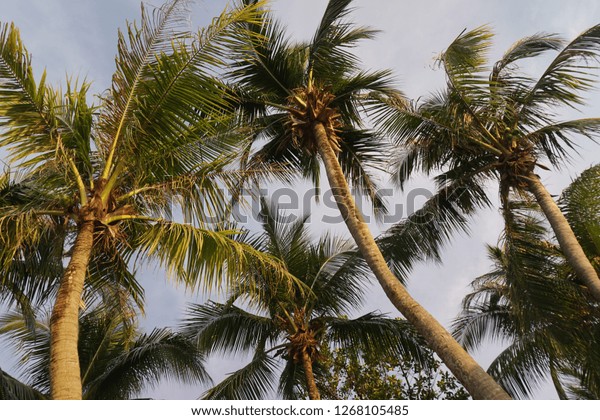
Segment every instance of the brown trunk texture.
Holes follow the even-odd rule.
[[[585,254],[567,220],[562,212],[542,183],[537,175],[531,174],[527,181],[529,190],[533,193],[537,201],[551,226],[558,241],[561,249],[570,266],[574,269],[577,276],[584,283],[595,300],[600,301],[600,278]]]
[[[312,366],[312,361],[310,357],[306,351],[302,351],[302,361],[306,379],[308,389],[309,399],[312,400],[321,400],[320,393],[317,388]]]
[[[418,331],[474,399],[512,399],[491,377],[463,348],[440,323],[413,298],[390,270],[361,214],[358,210],[351,195],[350,189],[334,152],[329,143],[325,129],[322,123],[316,122],[313,127],[318,144],[320,154],[323,159],[329,183],[342,216],[360,251],[382,287],[387,296],[394,305]]]
[[[80,225],[74,245],[71,258],[61,281],[52,313],[50,326],[51,340],[50,378],[51,382],[51,395],[53,399],[82,399],[82,387],[78,351],[79,310],[87,270],[93,245],[94,221],[85,221]]]

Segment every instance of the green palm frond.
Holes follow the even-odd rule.
[[[370,276],[370,270],[349,241],[326,234],[315,242],[308,233],[306,216],[293,220],[263,199],[261,213],[263,233],[248,240],[261,251],[277,257],[289,275],[299,280],[291,286],[270,274],[258,271],[252,273],[247,285],[241,284],[231,290],[227,302],[222,304],[212,302],[202,305],[191,305],[181,327],[182,332],[192,338],[203,351],[237,355],[244,352],[253,352],[253,360],[246,366],[228,376],[224,381],[204,394],[208,398],[256,398],[263,397],[274,391],[274,377],[279,377],[278,393],[285,398],[296,398],[303,393],[307,385],[306,373],[299,356],[302,350],[310,353],[315,374],[319,372],[319,350],[321,346],[358,347],[374,353],[394,357],[407,354],[420,360],[423,356],[422,343],[404,321],[390,319],[380,314],[371,313],[350,320],[345,314],[361,306]]]
[[[546,69],[535,85],[531,89],[522,102],[525,107],[532,105],[538,107],[545,105],[553,106],[558,103],[573,107],[584,104],[584,100],[580,93],[591,88],[596,78],[591,71],[597,64],[600,52],[600,24],[588,29],[563,48]]]
[[[495,63],[491,78],[491,82],[501,84],[497,88],[503,88],[505,84],[509,84],[513,81],[515,76],[511,70],[511,65],[523,59],[532,58],[536,57],[548,51],[557,51],[563,46],[565,41],[561,38],[554,34],[538,33],[518,40],[506,51],[500,60]],[[520,80],[523,81],[529,80],[526,78]]]
[[[203,399],[238,399],[242,400],[263,399],[267,397],[274,389],[273,385],[276,377],[276,370],[279,363],[268,354],[259,349],[255,354],[251,362],[242,368],[232,373],[220,383],[205,393]]]
[[[141,334],[131,320],[131,313],[125,315],[122,308],[117,302],[114,307],[95,307],[81,315],[80,322],[79,350],[82,373],[82,382],[85,399],[128,399],[138,396],[143,389],[155,386],[163,379],[173,379],[182,383],[193,384],[211,382],[204,367],[204,359],[192,342],[183,336],[165,329],[156,329],[148,334]],[[47,321],[38,321],[33,328],[28,327],[20,314],[12,313],[4,316],[0,319],[0,334],[7,336],[15,347],[16,354],[21,356],[20,367],[30,386],[31,395],[40,398],[50,390],[49,362],[50,356],[50,335]]]
[[[600,262],[596,259],[600,252],[600,166],[596,165],[582,172],[577,179],[572,182],[569,187],[564,190],[560,202],[568,220],[572,228],[579,239],[586,254],[591,258],[596,257],[595,269],[600,270]]]
[[[548,359],[547,354],[544,349],[540,347],[540,342],[535,337],[527,336],[522,338],[517,342],[512,344],[499,355],[492,363],[488,369],[489,373],[515,398],[531,396],[534,390],[538,389],[543,384],[548,368]]]
[[[295,363],[291,360],[287,360],[281,374],[278,386],[278,392],[285,400],[297,400],[306,388],[306,379],[304,369],[301,365]],[[316,364],[312,367],[316,368]]]
[[[47,322],[38,320],[32,325],[19,313],[11,311],[0,317],[0,334],[7,337],[9,342],[14,349],[16,354],[19,358],[19,373],[25,377],[25,382],[34,389],[44,394],[49,394],[50,389],[49,378],[49,370],[50,350],[49,346],[50,340],[50,332]]]
[[[328,341],[339,348],[359,349],[370,354],[380,354],[384,357],[396,357],[401,354],[421,362],[425,361],[424,343],[407,321],[398,319],[392,319],[376,312],[372,312],[354,319],[336,318],[327,319],[328,328],[327,335]]]
[[[599,361],[596,350],[598,315],[597,306],[587,301],[584,288],[580,286],[556,245],[548,241],[548,233],[540,218],[539,210],[533,203],[516,201],[511,195],[504,203],[505,229],[498,247],[488,247],[490,260],[494,263],[493,270],[472,282],[474,291],[465,297],[461,314],[454,323],[454,335],[467,348],[476,348],[487,338],[496,338],[508,342],[508,346],[491,364],[489,372],[513,397],[528,398],[545,380],[549,373],[561,398],[567,398],[569,388],[576,394],[578,383],[585,392],[595,389],[599,381],[594,372]],[[593,193],[596,182],[594,168],[590,168],[565,191],[563,203],[568,203],[570,191],[579,191],[582,201],[577,203],[576,212],[591,222],[587,226],[579,225],[577,232],[584,239],[589,226],[593,232],[595,222]],[[588,248],[591,258],[597,254],[595,248]]]
[[[231,49],[242,52],[241,38],[253,36],[247,32],[240,33],[239,22],[257,20],[256,9],[245,8],[225,12],[213,21],[209,27],[198,34],[189,47],[185,45],[178,50],[162,57],[154,69],[151,79],[145,82],[147,89],[142,97],[147,105],[139,110],[139,132],[131,142],[132,151],[142,154],[165,172],[154,173],[152,182],[163,181],[165,177],[191,172],[193,163],[199,160],[217,159],[227,150],[234,151],[234,146],[244,134],[236,134],[236,128],[232,126],[231,103],[232,98],[228,97],[226,87],[214,77],[215,68],[224,66],[223,51]],[[138,160],[127,165],[141,165]],[[148,180],[139,180],[139,184],[146,184]]]
[[[405,281],[412,268],[418,262],[426,260],[439,261],[442,247],[449,242],[453,235],[460,232],[469,232],[469,218],[480,208],[490,206],[490,201],[484,189],[478,184],[467,178],[448,182],[418,210],[390,228],[386,232],[376,239],[382,253],[399,279]]]
[[[100,118],[103,135],[99,138],[99,143],[108,163],[104,178],[109,174],[116,147],[121,140],[120,136],[127,137],[126,127],[134,116],[134,110],[137,103],[135,99],[144,86],[143,82],[149,75],[150,69],[163,52],[168,53],[174,50],[179,45],[178,41],[187,34],[179,28],[185,24],[186,17],[185,8],[188,1],[178,0],[173,0],[149,13],[146,8],[142,5],[142,19],[139,27],[135,24],[128,25],[127,35],[119,30],[118,37],[118,47],[117,70],[113,77],[113,81],[109,96],[105,101]]]
[[[439,59],[445,68],[450,77],[458,77],[462,75],[472,75],[487,71],[487,53],[490,51],[492,34],[489,26],[481,26],[470,31],[463,31],[450,45],[441,55]]]
[[[540,154],[549,160],[549,162],[556,167],[560,167],[563,161],[569,161],[572,152],[577,148],[571,136],[578,135],[586,137],[593,141],[600,137],[600,118],[585,118],[549,124],[527,134],[525,138],[538,145],[540,150]]]
[[[308,47],[307,68],[308,74],[312,74],[316,80],[335,74],[341,74],[349,68],[355,68],[359,59],[348,50],[362,40],[372,39],[378,31],[363,27],[358,27],[344,20],[352,10],[350,6],[352,0],[333,0],[328,2],[320,23]]]
[[[45,72],[37,84],[34,79],[30,55],[24,46],[17,28],[12,24],[1,24],[0,29],[0,112],[0,125],[2,132],[0,139],[0,145],[9,147],[15,161],[27,156],[54,152],[54,140],[53,136],[58,124],[54,116],[55,97],[52,91],[45,85]]]
[[[191,287],[197,286],[200,280],[203,288],[211,289],[225,282],[241,282],[253,269],[279,276],[283,281],[295,282],[294,278],[286,274],[277,260],[240,241],[242,234],[239,230],[210,230],[162,219],[153,219],[149,222],[137,222],[137,236],[132,239],[130,253],[135,253],[140,261],[155,260],[165,268],[170,275]]]
[[[248,312],[232,304],[221,304],[212,302],[201,305],[190,305],[186,312],[186,317],[180,328],[181,332],[196,341],[197,346],[208,353],[216,352],[221,353],[230,352],[234,354],[249,351],[255,348],[262,342],[275,342],[280,334],[275,328],[271,319]]]
[[[42,400],[46,399],[46,396],[29,386],[24,384],[0,369],[0,400]]]
[[[365,128],[365,116],[384,112],[392,98],[400,98],[401,94],[395,89],[390,71],[364,71],[360,69],[358,58],[353,55],[351,48],[359,41],[372,38],[376,32],[366,28],[358,27],[347,21],[351,0],[336,0],[328,2],[321,22],[311,42],[292,43],[279,22],[270,15],[258,29],[264,38],[249,43],[255,53],[234,60],[234,68],[230,75],[236,94],[239,112],[253,132],[251,143],[258,146],[253,149],[249,146],[241,162],[243,168],[258,167],[267,164],[283,165],[287,171],[281,174],[283,179],[291,181],[291,171],[311,181],[319,192],[321,164],[319,155],[306,144],[306,139],[297,137],[292,127],[290,98],[299,90],[315,88],[332,94],[329,106],[339,117],[340,126],[335,133],[341,138],[339,160],[344,173],[353,187],[371,201],[378,215],[382,214],[385,204],[377,192],[378,188],[372,169],[382,169],[381,152],[384,142],[374,131]]]
[[[85,399],[129,399],[137,395],[146,388],[157,386],[162,379],[168,379],[183,383],[193,384],[210,382],[209,376],[204,367],[204,360],[191,341],[182,336],[165,329],[154,329],[148,334],[143,334],[125,347],[119,349],[121,354],[107,355],[112,357],[108,362],[105,370],[100,370],[98,375],[88,379],[84,385]]]

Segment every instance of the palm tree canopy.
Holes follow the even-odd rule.
[[[492,32],[485,26],[462,34],[440,55],[439,61],[444,70],[447,82],[445,88],[424,100],[382,115],[381,122],[396,139],[399,146],[394,166],[394,179],[402,187],[413,172],[421,170],[428,174],[441,171],[436,178],[441,188],[453,183],[468,182],[483,187],[490,179],[498,182],[505,223],[510,224],[509,197],[511,191],[533,194],[549,221],[565,256],[577,272],[578,277],[586,283],[590,297],[600,301],[600,279],[578,241],[568,222],[540,180],[535,168],[549,169],[543,162],[558,167],[569,158],[569,152],[576,148],[578,135],[594,140],[600,135],[600,118],[584,118],[566,121],[559,121],[560,111],[567,107],[576,108],[584,103],[584,93],[592,88],[600,52],[600,25],[596,25],[581,34],[569,43],[552,34],[537,34],[518,41],[492,66],[488,65],[487,54],[491,46]],[[549,51],[559,51],[538,79],[525,74],[520,67],[522,61]]]
[[[238,138],[227,112],[232,103],[215,77],[218,67],[224,65],[222,51],[229,48],[242,51],[250,33],[237,26],[241,22],[258,22],[261,14],[253,7],[230,9],[215,19],[209,27],[194,34],[186,27],[187,1],[174,0],[153,11],[143,7],[141,24],[130,23],[126,32],[119,32],[117,67],[111,88],[103,95],[99,107],[87,104],[89,84],[68,80],[65,91],[46,85],[44,74],[38,82],[34,80],[30,57],[13,25],[4,24],[0,29],[0,127],[0,146],[7,148],[13,166],[0,180],[0,228],[2,281],[9,281],[21,254],[37,260],[27,262],[41,269],[40,259],[49,257],[31,252],[43,253],[50,237],[57,240],[49,249],[62,257],[72,241],[76,225],[91,214],[95,221],[95,242],[89,270],[107,280],[110,275],[106,268],[118,266],[123,278],[133,280],[127,264],[134,260],[155,260],[176,277],[192,285],[201,278],[219,280],[226,274],[238,273],[248,258],[259,257],[251,248],[235,242],[236,230],[210,225],[226,219],[227,206],[221,190],[240,176],[226,168]],[[130,290],[140,293],[139,285],[130,283]],[[31,275],[48,277],[48,273],[39,272]],[[237,263],[225,264],[232,257]],[[184,223],[177,222],[180,213]]]
[[[313,37],[309,42],[292,42],[281,24],[270,15],[258,26],[251,29],[263,35],[250,40],[251,55],[245,54],[234,61],[235,68],[230,75],[242,104],[242,115],[253,123],[255,134],[244,155],[245,167],[260,167],[270,165],[288,168],[281,176],[290,177],[290,170],[312,180],[319,187],[320,167],[316,141],[312,132],[312,121],[323,122],[338,156],[343,171],[354,187],[371,199],[376,209],[383,209],[384,203],[378,194],[376,181],[371,172],[385,167],[384,160],[386,144],[378,134],[364,125],[365,114],[373,114],[388,106],[388,101],[401,101],[402,95],[394,88],[390,70],[368,72],[361,69],[360,61],[350,50],[359,42],[373,38],[377,31],[355,25],[348,20],[351,0],[331,0]]]
[[[600,118],[588,118],[566,121],[559,121],[561,107],[577,108],[585,103],[583,94],[591,88],[596,77],[593,71],[600,52],[600,24],[587,30],[568,44],[556,35],[540,33],[520,40],[511,46],[501,59],[492,65],[488,64],[488,55],[493,34],[486,26],[462,33],[439,57],[439,62],[445,72],[447,84],[445,88],[421,101],[383,116],[383,123],[401,146],[395,163],[394,178],[401,187],[413,172],[420,170],[430,173],[441,169],[448,179],[471,177],[483,181],[491,177],[499,178],[508,187],[523,187],[523,178],[538,165],[544,168],[542,161],[558,166],[569,157],[569,153],[577,144],[573,135],[583,135],[593,139],[600,134]],[[536,57],[550,51],[558,51],[556,56],[538,79],[525,74],[520,66],[523,60]]]
[[[43,74],[39,81],[34,80],[30,57],[14,25],[0,25],[0,146],[9,151],[11,166],[8,178],[0,181],[0,280],[17,300],[26,280],[35,280],[38,258],[21,257],[47,244],[52,237],[52,258],[70,258],[62,273],[51,318],[53,347],[51,363],[53,398],[79,399],[82,395],[77,365],[77,319],[81,295],[90,278],[123,284],[141,302],[141,290],[131,269],[137,263],[150,261],[164,268],[171,276],[193,288],[202,280],[207,289],[225,280],[236,281],[243,278],[248,267],[277,271],[277,264],[248,245],[237,241],[239,231],[225,224],[230,210],[222,189],[239,181],[240,173],[227,169],[242,134],[234,128],[233,97],[216,77],[231,49],[241,54],[255,34],[246,28],[262,21],[261,4],[229,8],[196,34],[187,27],[188,0],[170,0],[157,9],[142,8],[141,23],[128,23],[126,32],[119,31],[115,72],[109,89],[102,95],[100,104],[94,107],[87,102],[89,83],[68,79],[64,90],[47,85]],[[16,286],[14,270],[29,274]],[[47,282],[35,286],[37,292],[46,293]]]
[[[504,340],[510,345],[492,362],[489,372],[515,397],[529,397],[550,374],[561,398],[598,396],[599,384],[597,372],[600,361],[597,350],[599,315],[597,305],[586,300],[585,288],[565,260],[557,246],[548,240],[548,231],[539,217],[539,210],[534,205],[511,201],[511,223],[507,225],[500,246],[489,246],[490,259],[494,262],[494,269],[472,282],[473,291],[463,300],[463,311],[455,323],[455,335],[468,349],[477,347],[488,337]],[[565,209],[577,209],[577,213],[590,216],[584,224],[574,214],[568,213],[580,240],[585,244],[585,238],[597,238],[598,222],[596,211],[599,200],[593,192],[599,180],[598,165],[583,172],[562,194],[561,203]],[[590,260],[598,262],[597,248],[586,246]]]
[[[420,343],[405,321],[389,319],[380,314],[370,313],[350,320],[346,315],[361,305],[368,279],[368,268],[348,242],[326,235],[315,243],[311,241],[304,217],[290,223],[290,215],[283,215],[280,211],[263,206],[263,233],[253,241],[259,249],[278,257],[290,273],[301,281],[293,288],[273,278],[257,273],[252,286],[242,285],[233,289],[226,303],[211,302],[201,305],[191,305],[183,325],[184,334],[194,337],[200,348],[208,352],[239,354],[253,351],[253,359],[249,364],[232,374],[205,395],[209,398],[255,399],[269,395],[279,374],[278,392],[285,398],[295,399],[306,386],[303,367],[299,360],[301,351],[307,351],[314,361],[315,374],[318,374],[319,347],[325,345],[364,349],[369,352],[393,355],[404,352],[418,357],[422,356]]]
[[[186,384],[210,383],[210,378],[204,368],[204,358],[197,350],[193,343],[184,337],[165,328],[155,329],[148,333],[141,333],[133,319],[124,318],[120,308],[108,308],[100,306],[83,313],[80,318],[79,355],[84,399],[130,399],[139,397],[141,392],[157,385],[161,380],[170,379]],[[14,385],[15,379],[4,375],[0,392],[6,393],[8,397],[26,396],[40,398],[49,395],[50,387],[49,365],[50,355],[50,337],[48,324],[39,320],[33,328],[27,325],[21,314],[9,313],[0,318],[0,334],[7,336],[20,358],[20,370],[25,375],[27,386],[21,383],[22,389]],[[27,390],[21,394],[18,393],[19,389]]]

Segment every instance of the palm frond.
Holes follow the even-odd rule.
[[[57,121],[54,117],[54,93],[45,85],[45,71],[38,84],[34,79],[30,55],[24,46],[17,28],[12,24],[1,24],[0,29],[0,105],[0,125],[2,132],[0,139],[0,146],[8,146],[11,153],[11,160],[16,161],[31,155],[54,153],[54,132],[57,127]]]
[[[117,69],[113,77],[113,81],[109,96],[104,99],[100,120],[101,134],[99,140],[99,148],[103,153],[108,165],[103,174],[106,179],[112,169],[114,154],[122,136],[126,139],[131,134],[127,132],[135,114],[133,111],[139,102],[134,99],[144,87],[144,80],[148,78],[151,68],[163,53],[170,53],[180,45],[180,40],[187,35],[187,31],[179,29],[185,24],[187,0],[173,0],[150,12],[142,5],[142,15],[140,27],[136,24],[128,24],[127,35],[119,30],[118,41]]]
[[[600,25],[596,25],[583,32],[565,47],[550,64],[538,81],[531,89],[523,102],[524,106],[533,105],[537,107],[544,105],[553,106],[559,104],[575,107],[584,103],[581,93],[590,89],[596,78],[590,70],[596,66],[600,51]]]
[[[539,33],[519,39],[513,44],[509,48],[503,55],[501,59],[495,63],[492,74],[490,77],[491,82],[504,84],[507,80],[514,78],[512,65],[517,62],[524,59],[536,57],[548,51],[557,51],[563,46],[565,41],[560,37],[554,34]]]
[[[243,29],[243,24],[257,22],[261,17],[259,5],[225,11],[211,22],[210,26],[202,30],[189,42],[183,42],[171,51],[161,53],[156,62],[149,65],[147,78],[142,81],[143,90],[136,94],[138,104],[131,130],[131,139],[123,146],[125,155],[131,153],[137,157],[134,161],[126,162],[132,174],[138,173],[150,178],[135,180],[140,185],[168,181],[168,178],[193,171],[195,163],[219,158],[226,152],[232,152],[243,135],[232,125],[235,121],[232,111],[233,97],[226,93],[230,90],[214,76],[226,63],[227,51],[235,51],[240,55],[246,46],[246,38],[257,36]],[[139,170],[149,162],[157,168],[152,174]]]
[[[234,354],[248,351],[254,349],[262,342],[275,342],[280,334],[274,327],[272,320],[263,316],[253,314],[231,304],[221,304],[213,302],[201,305],[190,305],[187,309],[185,319],[180,327],[181,332],[195,341],[198,347],[207,353],[217,352],[221,353],[230,352]]]
[[[543,384],[547,370],[548,363],[547,354],[539,345],[539,341],[532,337],[523,337],[522,339],[511,345],[500,354],[492,363],[488,369],[488,371],[503,387],[514,398],[530,397],[534,391]]]
[[[167,329],[155,329],[148,334],[143,334],[134,341],[120,349],[120,354],[109,360],[105,370],[84,384],[86,399],[129,399],[139,394],[144,388],[157,386],[162,379],[172,379],[181,383],[196,384],[210,382],[209,376],[204,367],[204,359],[190,340]]]
[[[358,350],[371,354],[379,354],[383,357],[388,356],[394,358],[409,357],[424,364],[427,351],[422,340],[406,320],[392,319],[378,313],[371,312],[354,319],[334,318],[327,319],[327,341],[337,347]]]
[[[600,118],[585,118],[548,124],[538,129],[527,134],[525,138],[538,145],[540,150],[554,167],[560,167],[563,161],[569,161],[570,155],[572,151],[576,150],[577,145],[574,141],[573,135],[579,135],[584,136],[596,142],[600,135]]]
[[[242,368],[232,373],[220,383],[206,392],[203,397],[205,399],[225,399],[256,400],[266,398],[273,389],[276,371],[278,364],[276,360],[262,350],[258,350],[255,354],[251,362]]]
[[[155,219],[149,223],[136,222],[140,230],[138,236],[132,239],[132,252],[135,252],[140,260],[155,260],[168,270],[168,274],[194,288],[201,280],[203,288],[210,289],[220,285],[223,281],[236,283],[247,277],[248,273],[254,270],[263,270],[293,283],[295,280],[286,274],[278,261],[258,251],[246,243],[239,241],[241,232],[237,230],[211,230],[200,228],[187,224],[183,224],[160,219]]]
[[[0,400],[42,400],[46,399],[46,396],[29,386],[19,381],[7,373],[0,369]]]
[[[320,23],[308,47],[307,68],[308,74],[313,73],[317,81],[324,75],[339,74],[349,68],[355,68],[358,60],[348,48],[355,46],[358,41],[373,38],[377,31],[364,27],[358,27],[344,20],[352,9],[350,8],[351,0],[331,0],[327,4]]]
[[[600,166],[596,165],[582,172],[570,185],[563,193],[560,200],[561,206],[571,226],[588,257],[595,261],[600,254]],[[595,268],[598,270],[600,267],[596,262]]]
[[[455,182],[451,182],[439,190],[433,197],[429,198],[422,208],[390,228],[376,240],[382,252],[397,277],[404,281],[415,263],[426,259],[439,260],[441,249],[451,238],[456,232],[469,232],[468,224],[470,216],[479,208],[489,206],[490,202],[483,188],[471,180],[460,180]]]

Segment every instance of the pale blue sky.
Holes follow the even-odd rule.
[[[571,38],[587,28],[600,22],[600,3],[595,0],[515,0],[493,1],[467,0],[357,0],[352,18],[358,24],[371,26],[382,31],[377,40],[363,44],[358,53],[367,68],[393,68],[401,88],[414,99],[442,86],[441,72],[434,69],[434,58],[465,28],[470,29],[485,24],[491,25],[497,34],[493,56],[498,57],[511,43],[524,36],[539,32],[553,32]],[[37,76],[47,66],[49,82],[60,83],[68,73],[93,81],[93,92],[100,93],[109,86],[116,52],[116,30],[127,20],[138,19],[140,3],[136,0],[26,0],[12,1],[2,0],[0,22],[15,21],[33,58]],[[476,217],[472,235],[457,238],[444,253],[444,265],[436,267],[419,267],[411,278],[409,287],[414,296],[446,325],[457,313],[462,296],[468,291],[467,283],[488,269],[489,264],[485,257],[485,243],[496,243],[500,228],[500,220],[495,211],[486,211]],[[149,327],[171,325],[180,317],[184,302],[195,297],[186,297],[165,281],[161,271],[143,273],[147,296],[148,318],[145,324]],[[326,4],[326,0],[278,0],[272,2],[272,8],[296,37],[309,39]],[[585,168],[600,161],[600,147],[588,143],[582,150],[582,157],[558,174],[547,174],[543,178],[552,194],[558,194],[569,181]],[[204,24],[227,4],[221,0],[204,0],[194,4],[191,20],[195,27]],[[158,398],[196,398],[203,390],[165,386],[144,395]],[[379,309],[393,316],[399,315],[381,294],[375,286],[371,302],[365,310]],[[590,105],[584,109],[583,116],[600,116],[600,99],[597,91],[592,94]],[[497,348],[488,347],[476,355],[485,366],[494,356]],[[222,361],[214,371],[226,372],[234,368],[230,361]],[[0,348],[0,366],[7,368],[7,361]],[[416,180],[411,184],[412,188],[427,185],[424,180]],[[544,389],[539,396],[551,398],[553,393]],[[541,65],[532,62],[531,71],[541,71]],[[396,200],[402,201],[404,196],[398,193]],[[315,228],[320,231],[324,228],[315,223]],[[345,228],[334,228],[341,233]]]

